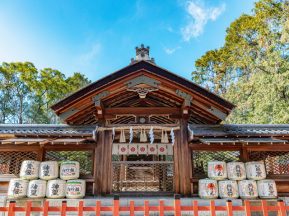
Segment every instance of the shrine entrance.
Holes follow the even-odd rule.
[[[141,155],[139,156],[114,156],[112,164],[113,168],[113,186],[112,188],[113,192],[173,192],[173,180],[174,172],[173,165],[172,156],[155,156],[151,155],[145,156]]]
[[[152,143],[154,144],[146,143],[114,143],[112,149],[112,192],[163,192],[170,193],[174,191],[174,172],[173,149],[172,143]]]

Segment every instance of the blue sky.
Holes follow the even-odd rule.
[[[92,81],[96,80],[129,64],[130,60],[135,54],[135,47],[142,43],[151,47],[151,57],[155,58],[157,64],[190,80],[190,74],[194,67],[194,62],[207,51],[222,46],[224,42],[225,31],[232,21],[244,13],[250,13],[254,5],[254,0],[168,0],[164,1],[152,0],[100,0],[37,0],[0,0],[0,62],[25,61],[31,61],[39,68],[51,67],[59,70],[69,76],[74,72],[82,72]]]

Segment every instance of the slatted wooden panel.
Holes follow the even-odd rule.
[[[93,212],[99,216],[103,213],[111,213],[115,216],[119,216],[121,212],[131,216],[138,212],[143,212],[144,216],[149,216],[153,212],[158,212],[160,216],[162,216],[166,213],[172,213],[176,216],[181,216],[181,214],[185,212],[187,213],[189,212],[194,214],[194,216],[198,216],[200,212],[206,212],[211,214],[209,215],[215,216],[219,212],[226,212],[228,216],[233,216],[234,213],[239,212],[244,212],[246,216],[250,216],[252,212],[258,212],[263,214],[261,215],[267,216],[273,212],[278,213],[279,216],[286,216],[289,211],[289,206],[285,206],[284,202],[280,200],[275,206],[267,205],[267,200],[261,200],[261,206],[252,206],[248,200],[244,201],[244,205],[240,206],[233,206],[231,201],[227,201],[226,206],[216,206],[214,201],[212,199],[209,206],[199,206],[197,200],[192,201],[192,205],[186,206],[182,206],[180,200],[179,196],[175,196],[174,205],[170,206],[164,205],[164,201],[160,200],[158,206],[150,206],[149,200],[145,200],[143,205],[139,206],[135,206],[134,201],[130,201],[128,206],[121,206],[119,201],[119,197],[116,195],[111,206],[102,206],[101,201],[97,200],[94,206],[84,206],[83,201],[79,201],[78,207],[73,207],[67,206],[67,202],[63,201],[61,206],[57,207],[53,206],[49,206],[49,202],[47,201],[44,202],[43,206],[39,207],[32,207],[32,201],[27,201],[25,207],[17,207],[15,201],[11,202],[7,207],[0,207],[0,213],[3,212],[7,213],[8,216],[13,216],[17,213],[24,213],[28,216],[36,212],[41,213],[45,216],[52,212],[56,213],[62,216],[66,215],[68,213],[78,213],[79,216],[83,216],[86,212]]]

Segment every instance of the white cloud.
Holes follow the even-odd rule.
[[[186,12],[188,13],[190,20],[186,26],[181,29],[182,36],[185,41],[190,41],[192,38],[197,37],[203,33],[204,28],[208,21],[215,21],[225,10],[226,6],[227,5],[223,4],[217,7],[205,7],[201,2],[193,0],[191,0],[187,2],[186,7]]]
[[[182,47],[178,46],[174,48],[172,48],[164,47],[164,52],[165,50],[166,54],[171,55],[172,54],[177,50],[181,48]]]
[[[94,42],[96,43],[91,44],[89,49],[85,52],[79,55],[78,60],[78,62],[82,65],[90,64],[91,63],[96,61],[99,54],[100,54],[101,48],[101,44],[98,42]]]

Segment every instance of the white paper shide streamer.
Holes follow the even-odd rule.
[[[113,126],[112,131],[112,139],[114,142],[115,136],[115,128]]]
[[[149,132],[150,140],[150,144],[153,144],[154,140],[154,136],[153,127],[151,127]]]
[[[171,142],[173,146],[175,142],[175,136],[173,128],[172,127],[170,134],[171,138]]]
[[[129,143],[131,143],[133,139],[133,130],[131,126],[130,129],[130,136]]]
[[[188,126],[188,130],[190,133],[190,138],[193,139],[194,138],[194,134],[193,129],[192,131],[189,125]]]

